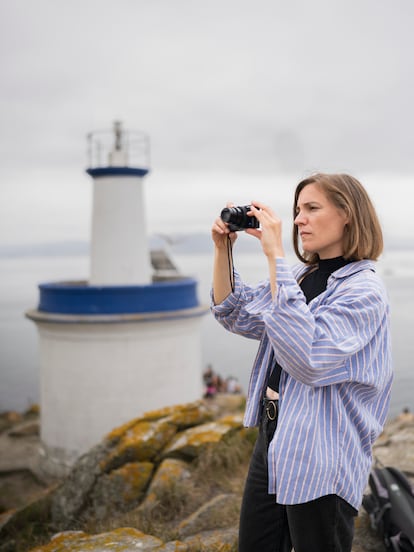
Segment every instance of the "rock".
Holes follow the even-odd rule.
[[[40,408],[39,404],[35,403],[33,404],[31,404],[24,414],[25,419],[29,418],[34,417],[38,418],[40,414]]]
[[[42,496],[31,502],[27,503],[24,507],[10,512],[6,512],[0,521],[0,542],[4,545],[11,541],[15,540],[16,536],[24,532],[28,526],[47,526],[50,521],[50,513],[53,494],[55,489],[51,488],[43,492]]]
[[[23,414],[13,411],[6,411],[0,413],[0,433],[6,431],[10,428],[15,426],[23,422],[28,421],[34,418],[38,419],[39,413],[39,405],[31,405],[27,411]]]
[[[52,521],[55,527],[62,530],[70,528],[76,519],[87,517],[102,519],[111,512],[125,511],[136,506],[143,496],[155,468],[162,459],[174,453],[170,446],[179,428],[201,420],[210,419],[211,413],[201,401],[198,407],[194,404],[159,410],[147,414],[113,430],[102,443],[80,458],[71,472],[54,495],[51,513]],[[190,457],[194,459],[201,450],[198,446],[202,441],[203,446],[212,445],[241,425],[240,416],[228,417],[226,424],[212,422],[184,430],[181,434],[195,430],[190,446],[194,449]],[[154,494],[161,492],[161,481],[166,475],[167,469],[175,468],[175,476],[177,471],[177,464],[165,464],[151,488],[151,493],[147,499],[146,507],[154,500]],[[170,485],[173,476],[170,472]]]
[[[149,484],[155,466],[150,462],[135,462],[126,464],[108,474],[103,474],[98,480],[91,493],[90,499],[92,507],[84,509],[87,516],[93,516],[97,519],[104,519],[109,516],[114,509],[121,512],[131,510],[143,497],[145,491]]]
[[[414,477],[414,416],[410,413],[404,413],[399,416],[387,424],[382,434],[373,447],[373,454],[375,462],[387,466],[393,466],[404,472],[409,476]]]
[[[150,412],[145,415],[145,419],[150,419],[155,415],[163,415],[159,417],[164,417],[169,421],[175,425],[178,431],[191,427],[209,422],[214,418],[213,410],[206,404],[202,402],[196,402],[186,405],[182,405],[179,407],[172,407],[156,411]]]
[[[29,502],[42,495],[45,490],[45,485],[35,476],[31,470],[25,469],[19,469],[0,473],[0,513],[12,509],[21,508]],[[22,488],[24,488],[24,493],[20,493]]]
[[[32,526],[51,527],[50,539],[53,533],[59,531],[49,543],[35,548],[31,552],[57,552],[86,550],[98,552],[108,549],[108,542],[111,550],[141,550],[193,552],[216,550],[232,552],[237,549],[238,515],[246,470],[257,430],[243,428],[241,408],[244,404],[244,397],[232,396],[231,401],[221,395],[219,400],[202,401],[152,411],[115,429],[97,446],[80,458],[68,476],[35,500],[14,511],[4,513],[0,518],[0,552],[7,552],[18,549],[16,537]],[[413,477],[414,453],[414,416],[405,414],[389,422],[374,447],[374,456],[379,462],[397,467]],[[27,466],[18,454],[28,455],[27,443],[38,443],[36,435],[12,438],[4,432],[0,437],[0,451],[8,451],[0,460],[0,468],[15,465]],[[378,552],[383,550],[381,539],[372,531],[367,513],[361,508],[356,524],[353,552]],[[13,429],[26,421],[18,420]],[[9,454],[10,445],[14,452]]]
[[[244,417],[242,413],[239,413],[235,414],[229,414],[218,419],[219,423],[230,425],[231,427],[238,428],[243,428],[243,417]]]
[[[108,444],[115,444],[108,457],[101,461],[101,468],[103,472],[108,472],[128,462],[135,461],[151,461],[156,457],[176,433],[178,428],[167,418],[155,421],[145,420],[141,420],[127,429],[120,437],[117,441],[109,438]]]
[[[76,531],[61,532],[53,537],[49,544],[34,548],[29,552],[82,552],[89,551],[102,552],[105,550],[128,552],[139,550],[151,552],[159,549],[164,543],[159,539],[155,537],[147,535],[136,529],[130,528],[120,528],[112,531],[95,535],[89,535],[85,533]]]
[[[179,524],[178,529],[178,534],[180,538],[195,534],[209,530],[215,530],[220,528],[227,527],[229,523],[230,518],[235,525],[237,523],[239,516],[241,499],[240,496],[222,494],[215,497],[200,508],[190,516]]]
[[[238,527],[236,524],[235,526],[222,530],[206,531],[184,539],[184,543],[188,544],[191,550],[195,550],[198,552],[210,552],[218,549],[221,552],[232,552],[237,550],[238,536]]]
[[[68,529],[75,520],[79,517],[86,505],[88,496],[89,496],[98,479],[102,474],[101,463],[107,458],[108,452],[108,444],[105,442],[96,446],[80,458],[70,473],[54,493],[52,498],[51,513],[51,520],[54,526],[59,529]]]
[[[7,433],[11,437],[20,438],[30,436],[38,436],[40,433],[39,421],[28,421],[30,422],[23,423],[12,429]]]
[[[211,407],[200,401],[192,403],[167,407],[145,413],[144,415],[114,429],[106,436],[105,440],[115,443],[119,441],[128,431],[142,422],[148,422],[161,420],[170,421],[179,430],[183,429],[211,421],[214,417]]]
[[[212,415],[210,407],[201,401],[193,404],[153,411],[114,430],[98,445],[80,458],[70,473],[53,492],[50,501],[50,521],[57,530],[64,530],[76,527],[80,520],[87,518],[103,519],[111,513],[132,510],[145,498],[143,507],[148,507],[167,493],[182,480],[191,476],[190,464],[167,457],[182,454],[184,450],[179,440],[183,438],[186,443],[184,454],[194,460],[207,447],[213,447],[238,430],[242,424],[241,414],[235,414],[214,422],[200,423],[211,419]],[[173,439],[180,428],[180,439]],[[156,469],[157,476],[151,482],[152,476]],[[145,495],[148,486],[151,490]],[[199,425],[187,427],[194,423]]]
[[[4,427],[9,427],[14,424],[21,422],[24,418],[22,414],[14,411],[7,411],[9,412],[4,412],[0,414],[0,419],[1,423],[0,427],[2,431]]]
[[[190,428],[181,432],[176,435],[168,446],[164,449],[162,457],[177,457],[185,459],[189,459],[195,458],[201,454],[206,447],[217,444],[233,433],[239,425],[238,421],[223,423],[221,420],[217,422],[213,422]]]
[[[156,552],[191,552],[189,546],[186,544],[179,541],[171,541],[167,543],[156,549]]]
[[[152,509],[161,501],[184,481],[191,477],[191,466],[186,462],[178,459],[168,458],[162,461],[151,482],[144,500],[140,507],[140,511],[147,511]]]

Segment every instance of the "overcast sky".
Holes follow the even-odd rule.
[[[147,131],[151,139],[151,174],[145,179],[149,230],[167,232],[208,229],[213,216],[228,199],[239,203],[261,198],[286,212],[296,183],[305,175],[316,170],[353,173],[368,187],[388,231],[402,237],[413,236],[414,112],[414,1],[408,0],[70,0],[0,0],[0,48],[1,70],[0,109],[0,244],[89,238],[91,187],[87,174],[86,134],[97,129],[110,129],[115,119],[122,120],[126,129]]]

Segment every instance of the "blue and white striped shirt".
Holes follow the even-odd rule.
[[[309,268],[299,264],[292,270],[283,257],[276,261],[277,293],[273,302],[268,279],[254,287],[244,284],[236,271],[234,291],[220,304],[211,306],[215,318],[229,331],[260,341],[249,384],[244,422],[249,427],[257,425],[261,414],[261,407],[271,366],[271,351],[283,368],[279,388],[279,416],[277,429],[269,447],[269,492],[277,494],[277,502],[284,504],[299,504],[330,494],[337,494],[358,510],[372,463],[372,445],[383,428],[388,411],[392,378],[389,309],[386,291],[375,270],[375,262],[367,260],[350,263],[331,274],[325,290],[308,304],[297,282]]]

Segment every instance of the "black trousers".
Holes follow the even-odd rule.
[[[252,456],[244,491],[239,526],[239,552],[291,552],[293,546],[295,552],[351,552],[354,530],[354,521],[357,511],[344,500],[336,495],[328,495],[306,503],[289,506],[281,505],[276,502],[276,495],[268,493],[267,449],[276,427],[277,419],[269,420],[265,408],[260,427],[257,441]]]

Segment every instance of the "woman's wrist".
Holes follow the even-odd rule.
[[[273,252],[265,253],[265,254],[269,262],[275,261],[277,258],[281,258],[285,257],[285,254],[283,250],[278,249],[276,250],[271,251]]]
[[[228,255],[229,248],[228,243],[221,244],[219,245],[215,243],[215,253],[219,255],[222,254]]]

